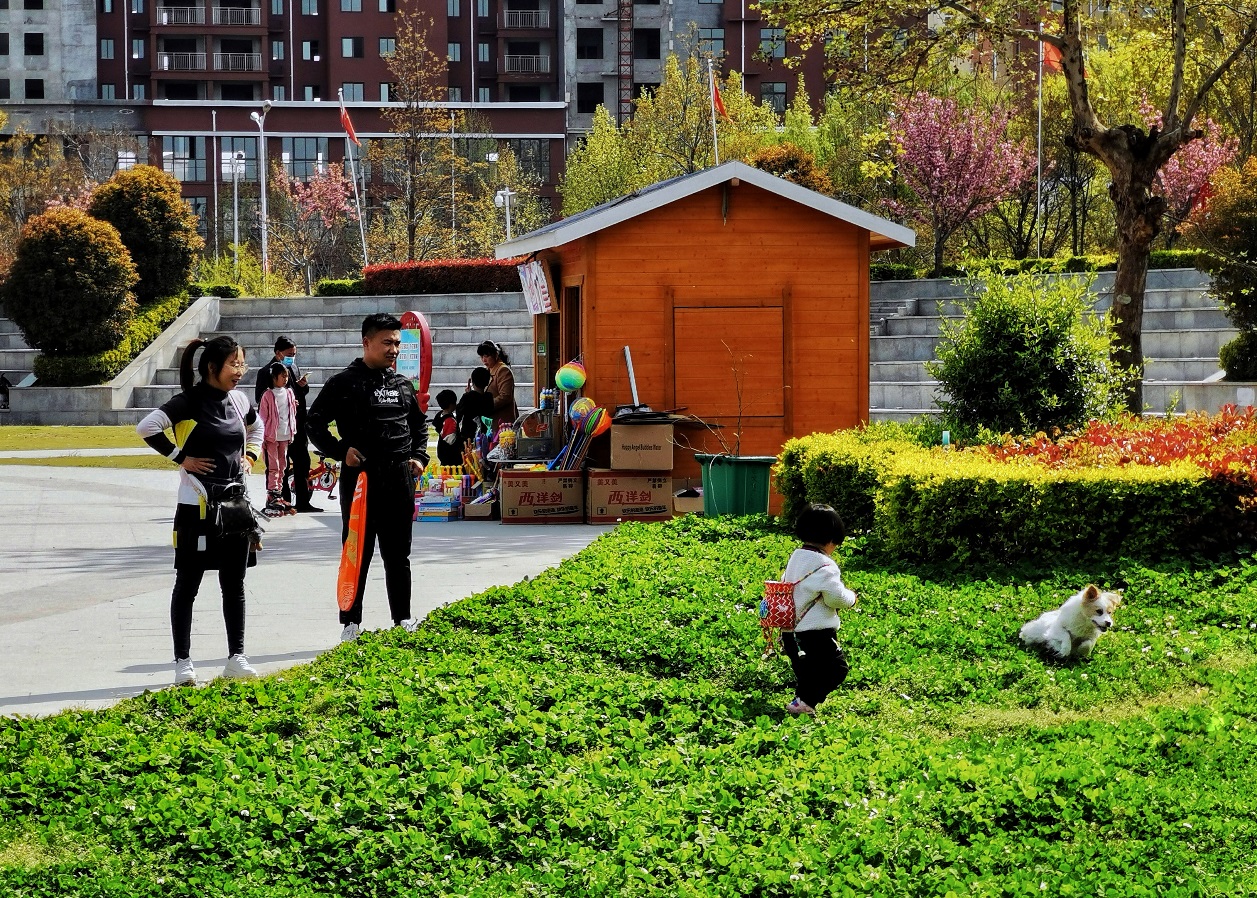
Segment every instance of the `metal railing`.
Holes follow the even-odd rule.
[[[214,70],[219,71],[249,72],[261,71],[261,53],[214,53]]]
[[[214,6],[213,11],[213,25],[242,26],[259,25],[261,21],[261,9],[256,7],[226,7]]]
[[[504,19],[503,24],[506,29],[548,29],[550,25],[550,14],[549,9],[533,10],[514,10],[508,9],[503,11]]]
[[[508,55],[503,58],[503,72],[507,74],[550,74],[550,56],[534,56]]]
[[[206,53],[202,52],[196,53],[173,53],[159,52],[157,56],[158,69],[173,71],[200,71],[206,69]]]
[[[205,25],[205,7],[192,7],[158,6],[156,9],[157,25]]]

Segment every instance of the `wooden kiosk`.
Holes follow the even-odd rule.
[[[656,410],[678,409],[719,426],[731,447],[740,429],[740,453],[773,456],[789,437],[854,426],[869,419],[869,254],[874,251],[915,245],[915,233],[906,228],[735,161],[657,184],[507,241],[497,248],[497,258],[519,257],[541,261],[552,281],[556,312],[534,316],[536,389],[552,386],[555,372],[566,361],[582,356],[589,376],[584,393],[609,410],[632,402],[623,348],[630,346],[640,401]],[[700,428],[678,433],[674,477],[696,477],[699,466],[684,447],[721,452],[720,440]]]

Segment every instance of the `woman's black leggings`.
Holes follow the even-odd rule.
[[[171,602],[171,623],[174,643],[175,659],[190,658],[190,636],[194,605],[205,570],[200,568],[179,568],[176,573],[176,579]],[[244,653],[245,608],[244,578],[246,569],[243,554],[240,566],[224,567],[217,572],[222,594],[222,607],[227,636],[228,656]]]

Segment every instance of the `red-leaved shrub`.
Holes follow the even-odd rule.
[[[364,269],[362,294],[367,295],[409,295],[506,292],[520,292],[521,285],[517,269],[520,259],[442,259],[425,261],[371,265]]]

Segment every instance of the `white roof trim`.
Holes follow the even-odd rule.
[[[871,232],[876,235],[903,246],[915,246],[915,231],[742,163],[734,161],[700,171],[677,179],[667,186],[648,190],[643,194],[613,201],[601,212],[594,211],[576,218],[566,225],[561,221],[550,227],[522,235],[498,245],[495,251],[497,259],[519,256],[558,246],[607,228],[735,178]]]

